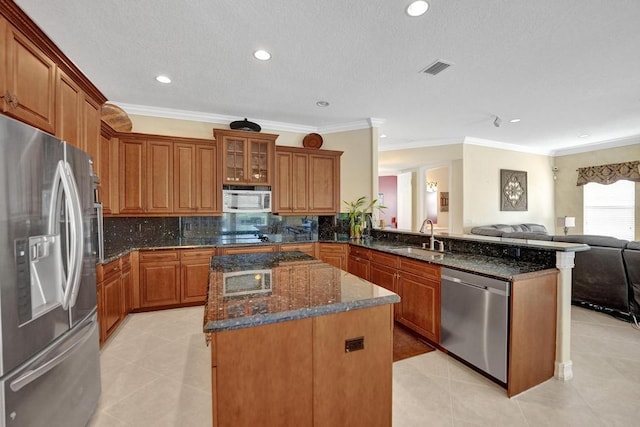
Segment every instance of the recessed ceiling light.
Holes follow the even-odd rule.
[[[426,1],[420,0],[418,1],[414,1],[406,7],[406,12],[409,16],[413,17],[417,17],[422,15],[428,11],[429,5]]]
[[[587,134],[583,134],[578,136],[580,137],[578,138],[587,138],[591,135]]]
[[[382,134],[378,137],[382,138],[386,138],[388,136],[386,134]]]
[[[318,107],[326,107],[330,105],[330,103],[326,101],[317,101],[316,104]]]
[[[156,78],[156,79],[158,82],[166,84],[171,83],[171,79],[169,77],[162,75],[158,75]]]
[[[512,123],[516,123],[521,121],[521,119],[519,118],[513,118],[515,119],[511,119],[510,122]]]
[[[255,58],[260,60],[265,61],[269,60],[271,58],[271,54],[268,52],[264,50],[258,50],[254,52],[254,56]]]

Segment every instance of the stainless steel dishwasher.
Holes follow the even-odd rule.
[[[499,280],[442,267],[441,274],[442,309],[441,314],[441,345],[452,353],[503,382],[507,383],[508,327],[510,282]]]

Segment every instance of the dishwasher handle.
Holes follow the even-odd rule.
[[[499,295],[505,296],[509,296],[508,287],[506,291],[501,289],[499,289],[483,285],[475,284],[467,282],[455,277],[445,275],[441,275],[442,282],[447,281],[457,284],[485,291]]]

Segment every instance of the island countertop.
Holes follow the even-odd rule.
[[[394,293],[300,252],[279,252],[236,255],[212,256],[209,281],[209,289],[205,309],[204,330],[206,334],[348,311],[356,309],[399,302],[400,298]]]

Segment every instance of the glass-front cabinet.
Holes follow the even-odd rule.
[[[219,147],[222,161],[222,185],[273,185],[275,170],[274,164],[275,152],[275,141],[278,135],[235,130],[214,129],[214,135]]]

